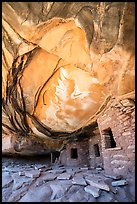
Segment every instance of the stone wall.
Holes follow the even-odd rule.
[[[103,167],[102,151],[101,142],[101,138],[99,130],[97,129],[95,132],[94,130],[95,136],[92,136],[89,140],[89,159],[90,157],[89,162],[91,167]],[[95,148],[94,144],[95,145],[98,144],[99,150],[100,155],[96,155]]]
[[[102,150],[104,165],[105,172],[108,173],[117,175],[120,174],[125,175],[130,174],[135,172],[135,108],[134,101],[132,100],[124,99],[123,101],[105,111],[103,115],[98,118],[98,120],[97,120],[101,135]],[[107,130],[107,128],[110,128],[112,132],[113,136],[114,139],[116,143],[116,147],[110,148],[106,148],[105,140],[106,134],[104,130]]]
[[[68,142],[66,145],[65,149],[62,152],[61,150],[60,157],[60,161],[63,165],[70,166],[80,166],[80,167],[89,165],[89,150],[88,146],[89,148],[88,140],[84,140],[80,141],[76,141]],[[72,158],[71,151],[75,149],[77,149],[77,158]]]

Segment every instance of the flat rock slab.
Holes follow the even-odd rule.
[[[133,202],[133,199],[135,202],[135,198],[132,197],[129,192],[129,187],[127,190],[127,187],[123,188],[120,186],[118,187],[117,188],[117,194],[115,194],[115,198],[119,201],[117,202]]]
[[[100,197],[98,197],[96,202],[105,202],[103,203],[110,202],[116,202],[118,201],[114,201],[114,197],[113,193],[104,191],[102,191]]]
[[[67,167],[66,172],[73,175],[78,173],[83,172],[79,169],[74,169],[76,168],[72,169],[68,168]]]
[[[12,185],[7,188],[2,188],[2,202],[7,202],[8,199],[12,193]]]
[[[73,171],[77,173],[82,172],[82,171],[79,167],[75,167],[71,169],[73,170]]]
[[[38,187],[33,188],[26,193],[18,202],[49,202],[50,200],[50,199],[52,192],[51,188],[48,186],[44,186],[46,185]]]
[[[5,172],[3,173],[2,174],[2,188],[7,187],[10,185],[13,180],[14,179],[10,176],[9,172]]]
[[[26,177],[35,178],[39,177],[40,175],[40,171],[38,170],[32,170],[30,171],[26,171],[25,174]]]
[[[100,189],[93,186],[89,186],[89,185],[85,187],[84,190],[88,193],[89,193],[95,198],[99,197],[101,192]]]
[[[72,185],[72,180],[56,180],[58,182],[59,181],[59,186],[60,184],[63,185]]]
[[[90,184],[92,186],[103,190],[110,191],[110,189],[108,185],[104,182],[103,181],[99,181],[99,180],[93,177],[94,178],[89,178],[85,177],[85,179],[89,185]]]
[[[52,169],[54,170],[50,170],[49,172],[55,174],[61,174],[67,171],[64,169]]]
[[[87,186],[86,185],[88,184],[86,183],[84,178],[75,176],[72,180],[72,184],[79,185]]]
[[[53,192],[51,198],[51,200],[59,199],[59,198],[63,197],[69,188],[70,188],[71,184],[62,183],[56,180],[56,181],[53,182],[48,185],[51,187],[51,188]]]
[[[123,179],[124,180],[114,181],[111,183],[113,187],[117,186],[121,186],[126,185],[129,183],[127,181]]]
[[[23,186],[21,185],[26,185],[24,184],[29,185],[31,184],[31,183],[34,179],[33,178],[29,178],[28,176],[28,178],[24,176],[20,176],[18,175],[20,174],[16,173],[12,175],[12,177],[14,181],[13,186],[13,190],[16,190],[20,188],[21,187]]]
[[[63,173],[56,178],[59,180],[69,180],[72,176],[72,175],[67,173]]]
[[[6,171],[13,173],[16,173],[23,170],[24,167],[24,170],[33,170],[33,168],[29,166],[23,167],[19,167],[16,166],[12,167],[8,167]]]
[[[70,194],[68,201],[69,202],[87,202],[89,198],[88,193],[85,192],[84,189],[79,189],[76,193],[72,194]]]
[[[12,192],[12,193],[8,199],[7,202],[15,202],[19,200],[24,194],[25,196],[25,194],[28,190],[29,187],[28,186],[24,186],[20,188]]]
[[[113,175],[104,175],[105,177],[114,179],[115,180],[119,180],[123,177],[120,175],[115,175],[117,176]]]
[[[43,180],[48,181],[54,180],[54,179],[58,176],[48,172],[43,172],[41,175],[43,176]]]
[[[75,170],[74,172],[73,169],[66,169],[66,172],[70,174],[75,174]]]
[[[52,164],[52,168],[61,168],[61,167],[65,168],[63,164]]]
[[[35,185],[37,186],[41,185],[46,182],[55,180],[57,176],[58,175],[55,175],[51,173],[42,173],[41,175],[36,181]]]

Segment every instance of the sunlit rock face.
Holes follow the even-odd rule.
[[[104,87],[100,84],[98,79],[94,78],[92,75],[85,71],[70,65],[59,66],[53,76],[52,76],[45,85],[45,80],[48,73],[48,69],[52,69],[46,65],[47,62],[45,61],[45,70],[41,73],[41,67],[37,63],[37,67],[39,67],[39,71],[36,72],[35,65],[32,68],[31,65],[27,68],[22,78],[21,83],[24,89],[24,98],[26,99],[27,109],[33,113],[37,119],[47,126],[57,131],[70,132],[78,129],[83,126],[88,119],[96,112],[103,102],[106,96],[106,92]],[[26,85],[27,78],[29,75],[29,70],[31,73],[31,79]],[[32,110],[32,107],[34,107],[34,100],[38,100],[35,109]],[[36,91],[41,87],[40,92]],[[34,69],[34,71],[31,70]],[[40,73],[40,75],[37,74]]]
[[[45,6],[42,14],[34,15],[31,3],[23,3],[3,3],[3,48],[2,86],[3,108],[3,121],[4,127],[3,138],[8,137],[9,131],[13,134],[22,134],[38,136],[44,138],[48,144],[48,148],[54,149],[53,141],[49,142],[52,133],[59,132],[72,133],[96,120],[100,112],[109,99],[118,97],[128,93],[134,91],[134,56],[134,29],[134,3],[107,3],[103,2],[93,3],[87,2],[79,3],[60,3],[63,5],[68,4],[66,15],[63,10],[59,12],[59,6],[57,1],[52,5],[45,1]],[[17,12],[22,8],[26,8],[30,15],[26,16],[25,11]],[[58,143],[55,149],[60,148],[63,143]],[[60,138],[59,134],[56,134],[56,139]],[[46,131],[41,130],[46,127]],[[38,6],[42,6],[40,2]]]
[[[38,119],[48,126],[55,130],[60,131],[73,131],[78,129],[82,127],[85,123],[97,110],[104,100],[105,96],[105,88],[101,86],[98,80],[82,70],[72,66],[68,65],[60,68],[54,75],[55,75],[43,88],[40,95],[37,107],[34,114]]]

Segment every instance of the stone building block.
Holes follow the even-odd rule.
[[[113,160],[112,159],[111,164],[118,165],[123,165],[128,162],[124,160],[115,160],[117,159]]]
[[[123,115],[123,113],[120,109],[117,113],[117,116],[119,116]]]
[[[135,154],[132,152],[131,152],[127,154],[127,156],[129,159],[130,160],[134,158],[135,158]]]
[[[121,110],[124,112],[123,110],[126,108],[123,106],[121,106],[120,109]]]
[[[135,112],[134,110],[131,114],[131,116],[135,117]]]
[[[115,159],[120,159],[127,160],[127,157],[125,155],[117,154],[112,156],[114,160]]]
[[[132,135],[131,132],[132,131],[125,131],[127,132],[123,132],[122,135],[125,136]]]
[[[126,121],[122,124],[125,126],[130,126],[130,124],[131,124],[129,120]]]
[[[135,123],[133,123],[132,122],[131,127],[135,127]]]
[[[123,99],[121,102],[124,106],[129,107],[130,107],[134,106],[134,102],[128,99]]]
[[[123,175],[127,175],[128,168],[125,166],[120,166],[122,167],[118,167],[112,168],[112,172],[116,175],[120,175],[119,174]]]
[[[131,117],[127,116],[123,118],[122,119],[123,122],[130,119],[130,118]]]
[[[120,119],[120,120],[126,117],[126,115],[124,114],[120,115],[119,116],[118,118]]]
[[[134,150],[135,149],[135,145],[131,145],[127,147],[129,148],[127,149],[131,149]]]
[[[135,132],[132,127],[132,125],[131,125],[127,127],[126,126],[124,132],[131,131],[131,133],[135,133]]]
[[[129,143],[133,144],[134,146],[135,141],[132,139],[128,138]]]
[[[126,107],[122,110],[125,112],[129,110],[133,111],[132,110],[131,107]]]
[[[116,126],[114,130],[115,130],[116,134],[117,136],[118,134],[116,133],[122,133],[125,129],[127,127],[123,126],[123,123],[118,123],[120,124],[116,124]]]
[[[126,110],[126,112],[127,114],[132,112],[132,110],[130,109],[128,110]]]

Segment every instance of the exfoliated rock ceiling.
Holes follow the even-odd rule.
[[[134,50],[135,38],[134,40],[135,24],[135,6],[133,2],[35,2],[4,2],[2,5],[2,25],[3,29],[2,54],[2,87],[3,109],[3,137],[7,136],[10,130],[10,134],[41,136],[48,140],[47,136],[59,139],[61,135],[66,136],[76,132],[80,129],[85,127],[95,121],[98,115],[108,102],[115,98],[129,93],[134,91],[134,59],[135,55]]]

